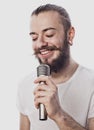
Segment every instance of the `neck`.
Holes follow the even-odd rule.
[[[78,66],[78,64],[72,59],[70,59],[68,64],[67,64],[65,68],[62,68],[60,72],[54,73],[51,74],[51,76],[54,82],[57,84],[63,83],[69,80],[76,70]]]

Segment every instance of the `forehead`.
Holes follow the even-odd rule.
[[[36,31],[34,30],[38,29],[36,30],[41,29],[42,29],[42,30],[49,27],[61,28],[61,25],[63,27],[60,17],[60,16],[57,12],[53,11],[49,11],[47,12],[43,12],[37,15],[35,15],[31,16],[30,25],[30,30]]]

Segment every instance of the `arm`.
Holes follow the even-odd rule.
[[[94,130],[94,117],[89,119],[88,118],[87,129],[88,130]]]
[[[55,122],[59,128],[59,130],[94,130],[94,119],[89,120],[88,124],[88,128],[85,128],[83,127],[78,123],[69,115],[62,109],[59,102],[58,91],[57,86],[53,83],[52,79],[46,76],[41,76],[43,77],[38,77],[35,81],[35,83],[39,83],[41,81],[47,83],[43,85],[38,84],[38,85],[35,90],[34,92],[35,98],[34,100],[36,108],[38,108],[39,104],[40,103],[44,104],[46,108],[47,112],[47,113],[49,117],[50,118],[55,121]]]
[[[85,128],[83,127],[79,124],[71,117],[67,114],[68,113],[63,112],[61,114],[54,118],[56,119],[54,120],[58,126],[60,130],[94,130],[94,118],[92,118],[88,119],[88,122],[86,127],[88,128]]]
[[[30,130],[30,122],[27,116],[26,116],[22,114],[20,114],[20,130]]]

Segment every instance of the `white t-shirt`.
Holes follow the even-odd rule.
[[[86,68],[79,65],[79,66],[76,71],[73,75],[67,82],[60,84],[56,85],[58,86],[58,90],[60,102],[61,106],[65,112],[71,116],[77,122],[82,126],[85,127],[87,122],[87,119],[90,118],[94,117],[94,72],[91,70]],[[28,116],[29,119],[31,124],[31,129],[29,130],[59,130],[58,126],[56,125],[54,121],[48,118],[48,120],[46,121],[40,121],[39,118],[39,113],[38,109],[35,108],[34,103],[34,97],[33,93],[35,86],[34,81],[36,78],[37,77],[36,72],[28,76],[21,82],[19,87],[18,89],[17,102],[17,106],[20,112],[21,113]]]

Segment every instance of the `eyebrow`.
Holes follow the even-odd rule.
[[[54,28],[50,27],[43,30],[43,32],[45,32],[49,30],[57,30]]]
[[[45,29],[41,30],[44,32],[45,32],[49,30],[57,30],[54,28],[50,27]],[[29,35],[33,35],[37,33],[34,32],[30,32]]]
[[[30,32],[29,35],[33,35],[37,33],[34,32]]]

